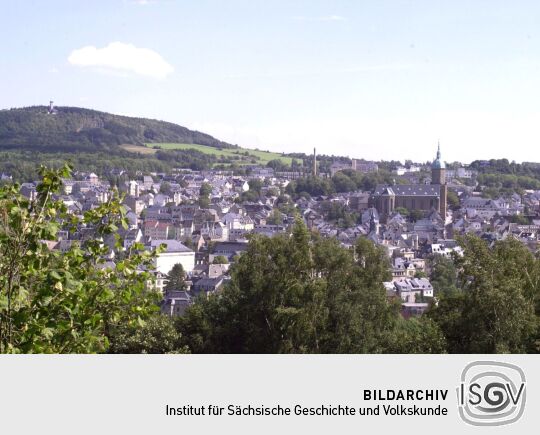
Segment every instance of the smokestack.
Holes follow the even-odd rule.
[[[316,152],[316,148],[314,148],[313,159],[313,176],[316,177],[317,175],[317,161]]]

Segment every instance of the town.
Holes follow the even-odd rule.
[[[476,170],[464,165],[446,167],[440,145],[434,151],[435,158],[429,163],[412,163],[392,168],[393,182],[363,190],[346,184],[333,193],[298,191],[301,182],[307,185],[332,180],[337,184],[349,175],[363,176],[378,174],[378,163],[354,159],[349,163],[333,162],[328,173],[319,171],[316,152],[306,164],[307,171],[278,171],[269,166],[248,166],[243,176],[224,170],[196,171],[179,167],[172,173],[140,173],[135,177],[127,179],[122,168],[115,169],[115,175],[124,176],[120,186],[111,186],[110,182],[94,173],[75,171],[73,178],[63,180],[63,192],[58,197],[75,216],[109,201],[114,189],[121,191],[130,227],[117,231],[122,240],[122,247],[116,247],[112,236],[101,241],[109,247],[103,267],[115,269],[115,258],[135,243],[142,243],[149,252],[159,250],[154,260],[153,278],[147,285],[162,294],[161,312],[169,316],[181,316],[197,297],[219,293],[230,280],[230,269],[247,248],[250,237],[255,234],[271,237],[281,234],[289,234],[296,219],[301,219],[310,231],[323,237],[336,238],[343,247],[353,250],[357,239],[364,238],[385,249],[392,279],[383,283],[389,300],[399,300],[403,318],[421,316],[437,299],[436,264],[464,254],[459,242],[460,235],[474,234],[490,243],[508,238],[516,238],[535,253],[540,245],[540,191],[532,189],[499,197],[485,196]],[[64,252],[96,236],[91,225],[73,232],[61,231],[55,241],[49,243],[50,249]],[[37,182],[21,184],[21,192],[30,199],[36,198]],[[10,174],[1,174],[4,180],[10,179]]]

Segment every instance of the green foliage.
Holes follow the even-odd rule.
[[[274,159],[267,162],[267,166],[279,172],[288,171],[292,169],[285,163],[282,160],[278,159]]]
[[[199,193],[200,194],[198,204],[200,208],[205,209],[209,207],[210,205],[210,195],[212,192],[212,186],[208,183],[204,182],[201,186]]]
[[[302,178],[293,181],[287,185],[286,192],[296,197],[301,196],[305,192],[312,196],[328,195],[334,192],[334,187],[330,180],[323,178],[310,176],[306,178]]]
[[[488,197],[495,198],[502,196],[507,196],[516,192],[520,193],[525,189],[540,189],[540,166],[536,163],[529,163],[525,162],[521,164],[514,162],[510,162],[506,159],[492,159],[487,162],[475,161],[471,163],[471,167],[480,172],[477,178],[479,185],[484,186],[483,194]]]
[[[393,210],[398,213],[404,217],[408,217],[410,213],[409,210],[403,207],[397,207]]]
[[[324,201],[321,205],[322,210],[327,220],[337,223],[340,228],[349,228],[354,226],[358,224],[359,219],[359,215],[355,212],[350,212],[347,206],[338,202],[330,201]]]
[[[266,196],[269,197],[273,196],[275,197],[279,197],[280,193],[280,189],[276,187],[271,187],[267,189]]]
[[[46,106],[36,106],[24,108],[0,111],[0,149],[20,149],[41,151],[70,152],[88,152],[116,150],[121,144],[135,144],[142,145],[147,142],[172,142],[198,144],[222,148],[231,148],[235,146],[220,141],[208,135],[171,123],[149,119],[121,116],[77,107],[60,107],[56,115],[49,115]]]
[[[37,180],[39,176],[39,168],[43,166],[58,169],[62,168],[65,162],[69,162],[71,167],[76,167],[80,171],[94,172],[100,176],[111,178],[110,174],[113,169],[125,169],[128,174],[124,180],[111,179],[114,185],[123,186],[117,183],[136,176],[137,172],[147,173],[152,172],[171,172],[174,166],[171,161],[163,161],[147,156],[142,156],[122,151],[115,152],[75,153],[43,153],[28,151],[11,151],[7,152],[0,152],[0,171],[13,175],[15,182],[26,182]]]
[[[292,158],[268,151],[263,151],[256,149],[250,149],[234,147],[217,147],[202,145],[195,143],[150,143],[146,145],[155,149],[181,151],[194,151],[201,155],[205,155],[217,163],[231,163],[235,162],[242,165],[253,164],[265,165],[271,161],[278,161],[284,170],[289,170],[288,164],[291,164]],[[275,164],[270,165],[275,167]]]
[[[200,196],[204,196],[208,197],[212,192],[212,186],[208,183],[206,182],[202,183],[202,184],[199,192]]]
[[[510,222],[515,223],[519,225],[530,225],[530,222],[528,218],[522,215],[514,215],[509,218],[509,220]]]
[[[333,185],[336,192],[347,192],[356,191],[357,187],[356,183],[348,176],[341,172],[337,172],[332,178]]]
[[[397,176],[390,171],[381,167],[383,165],[379,164],[380,168],[378,172],[374,173],[364,174],[360,172],[352,170],[345,170],[341,172],[347,176],[355,183],[357,188],[365,191],[369,191],[374,189],[377,184],[393,184]]]
[[[242,193],[239,198],[239,202],[257,202],[260,198],[260,194],[255,190],[250,189],[250,190],[243,192]]]
[[[271,214],[268,218],[267,220],[267,224],[272,225],[282,225],[283,223],[283,214],[278,209],[274,209]]]
[[[227,264],[229,263],[228,259],[224,256],[223,255],[219,255],[213,258],[213,264]]]
[[[166,278],[167,282],[165,289],[166,291],[177,290],[184,290],[186,285],[185,282],[185,272],[183,267],[181,263],[176,263],[172,268]]]
[[[114,331],[111,338],[111,345],[107,353],[122,354],[154,354],[189,353],[187,348],[181,344],[181,335],[175,327],[174,322],[170,317],[159,314],[155,314],[146,321],[142,326],[138,325],[123,325]]]
[[[539,263],[523,244],[516,240],[510,239],[497,242],[492,249],[480,238],[473,236],[468,236],[461,241],[465,251],[464,257],[458,260],[458,286],[462,291],[440,299],[439,306],[432,309],[429,315],[440,327],[446,337],[450,352],[473,353],[519,353],[538,350],[538,304],[540,289],[540,268]]]
[[[446,353],[447,349],[446,339],[442,332],[436,323],[427,317],[413,318],[406,320],[402,318],[398,318],[397,322],[398,326],[387,349],[388,353],[410,354],[421,353]]]
[[[441,255],[433,255],[428,260],[430,270],[430,281],[434,289],[435,296],[446,295],[450,295],[458,291],[457,284],[458,273],[453,260]]]
[[[411,210],[409,213],[409,219],[413,222],[415,222],[421,219],[425,216],[425,212],[421,210]]]
[[[448,190],[447,195],[447,201],[448,207],[452,210],[458,210],[460,207],[460,202],[459,198],[455,192],[451,190]]]
[[[170,183],[166,182],[162,182],[160,186],[160,193],[167,195],[171,194],[172,192]]]
[[[298,220],[291,236],[282,235],[271,238],[256,236],[252,237],[247,252],[239,258],[233,267],[231,284],[219,294],[200,299],[188,309],[185,317],[179,319],[179,327],[186,344],[195,352],[220,353],[270,353],[315,352],[341,353],[348,352],[383,352],[392,342],[391,337],[397,325],[396,309],[388,303],[381,281],[389,278],[388,258],[382,249],[365,240],[359,242],[354,252],[340,247],[335,239],[312,238],[304,224]]]
[[[261,190],[263,186],[263,183],[258,179],[252,179],[248,181],[249,186],[249,190],[255,193],[260,196],[261,194]]]
[[[104,258],[109,248],[100,241],[109,236],[115,237],[117,246],[121,244],[117,232],[120,225],[127,227],[126,211],[115,196],[109,202],[86,212],[82,218],[69,215],[62,201],[55,201],[53,196],[61,187],[61,177],[70,177],[70,169],[66,166],[57,171],[42,169],[37,199],[32,201],[21,195],[17,185],[0,188],[0,353],[40,353],[101,352],[107,350],[111,330],[121,325],[142,324],[147,316],[156,310],[156,294],[145,291],[145,284],[152,277],[146,272],[139,273],[139,265],[150,269],[153,256],[141,250],[141,244],[134,244],[125,257],[116,260],[116,268],[112,269],[104,266]],[[45,241],[55,242],[59,229],[66,227],[71,234],[82,225],[95,228],[96,239],[73,245],[64,252],[50,249]]]
[[[286,188],[287,193],[296,198],[300,197],[303,193],[307,193],[312,196],[329,195],[336,192],[349,192],[358,190],[367,191],[371,191],[379,184],[391,184],[404,182],[389,171],[383,169],[375,173],[366,174],[353,170],[347,169],[336,173],[331,179],[327,178],[309,176],[292,181]]]

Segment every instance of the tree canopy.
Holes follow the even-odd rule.
[[[364,239],[359,240],[354,250],[343,249],[335,239],[324,239],[311,235],[301,221],[297,221],[291,236],[283,235],[272,237],[253,236],[247,250],[233,266],[231,283],[221,293],[198,300],[179,321],[179,327],[186,345],[194,352],[219,353],[289,353],[294,352],[329,353],[406,352],[411,345],[424,350],[443,351],[441,344],[444,340],[435,325],[429,330],[405,328],[397,315],[397,307],[388,301],[382,282],[389,278],[388,258],[383,250]],[[396,339],[398,331],[410,341],[401,343]],[[420,333],[424,335],[421,343],[416,342]]]
[[[446,337],[449,351],[455,353],[511,353],[538,352],[540,343],[539,339],[540,263],[523,244],[513,238],[497,242],[490,248],[484,240],[474,236],[467,236],[462,241],[465,254],[462,258],[456,258],[456,264],[459,271],[457,278],[457,286],[460,290],[441,295],[439,304],[429,312],[428,316],[438,324]],[[441,275],[442,288],[453,288],[453,272],[450,270]]]
[[[185,289],[185,272],[183,267],[181,263],[176,263],[172,268],[170,272],[168,273],[166,278],[167,282],[165,288],[166,291],[176,290],[176,291]]]
[[[113,331],[122,326],[142,325],[147,317],[157,310],[157,294],[144,290],[151,274],[138,269],[151,267],[153,255],[143,250],[141,244],[134,244],[125,257],[116,259],[115,267],[108,266],[105,259],[110,248],[102,241],[108,237],[114,237],[116,246],[120,247],[120,239],[117,233],[120,225],[127,228],[126,210],[115,196],[110,201],[84,213],[82,218],[68,214],[66,206],[53,196],[61,187],[61,178],[70,176],[70,168],[66,166],[59,171],[41,169],[42,182],[37,187],[37,198],[33,201],[21,195],[16,184],[0,188],[0,353],[85,353],[106,351]],[[51,249],[58,241],[58,230],[67,229],[72,234],[82,225],[95,228],[95,239],[73,242],[64,250]]]

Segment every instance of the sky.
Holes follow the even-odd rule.
[[[311,152],[315,146],[318,153],[369,159],[432,161],[439,139],[444,161],[502,158],[519,161],[540,161],[540,2],[533,0],[416,1],[398,0],[271,0],[102,0],[84,1],[62,0],[0,0],[0,108],[48,104],[51,99],[59,106],[81,106],[114,113],[167,120],[245,147],[284,152]]]

